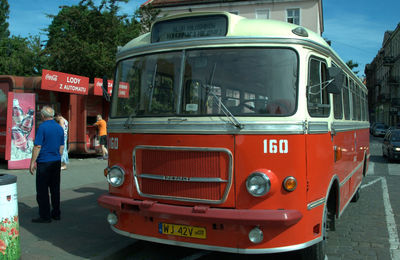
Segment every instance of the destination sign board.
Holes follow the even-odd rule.
[[[184,39],[207,37],[224,36],[227,34],[227,17],[223,15],[206,15],[202,16],[197,16],[173,19],[156,22],[153,26],[151,36],[151,42],[160,42],[177,40]]]

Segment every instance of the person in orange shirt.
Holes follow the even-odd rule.
[[[103,120],[101,115],[97,115],[97,122],[93,125],[97,127],[98,127],[100,139],[99,139],[102,151],[103,158],[104,160],[108,159],[108,151],[106,147],[107,145],[107,124],[105,120]]]

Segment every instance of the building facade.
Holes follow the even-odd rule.
[[[382,122],[390,126],[394,126],[400,123],[400,22],[395,30],[385,32],[381,49],[371,63],[366,65],[365,69],[366,81],[369,92],[369,99],[370,121],[373,122]]]
[[[322,36],[324,29],[322,5],[322,0],[238,0],[148,0],[142,6],[150,5],[161,10],[160,17],[172,15],[187,12],[227,11],[250,19],[271,19],[289,22],[303,26],[316,32]]]

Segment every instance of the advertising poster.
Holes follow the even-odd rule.
[[[42,69],[42,80],[41,89],[53,91],[63,92],[75,94],[88,95],[89,83],[89,78],[81,76],[63,73],[61,72],[46,70]]]
[[[31,154],[32,156],[33,143],[35,136],[35,94],[25,93],[17,93],[9,92],[8,97],[7,125],[6,152],[6,160],[8,160],[8,169],[28,169],[30,164]]]
[[[103,82],[103,79],[99,78],[95,78],[94,81],[94,95],[97,95],[102,96],[103,94],[102,86]],[[110,96],[111,96],[113,84],[113,82],[112,80],[108,80],[107,83],[108,84],[107,91]]]

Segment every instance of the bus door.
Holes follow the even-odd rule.
[[[308,197],[308,202],[311,203],[325,198],[332,176],[334,157],[334,143],[329,128],[329,119],[331,107],[329,96],[326,86],[327,82],[327,66],[325,60],[317,57],[312,56],[309,61],[309,76],[307,90],[307,106],[308,114],[312,117],[308,123],[308,133],[306,137],[307,165]]]

